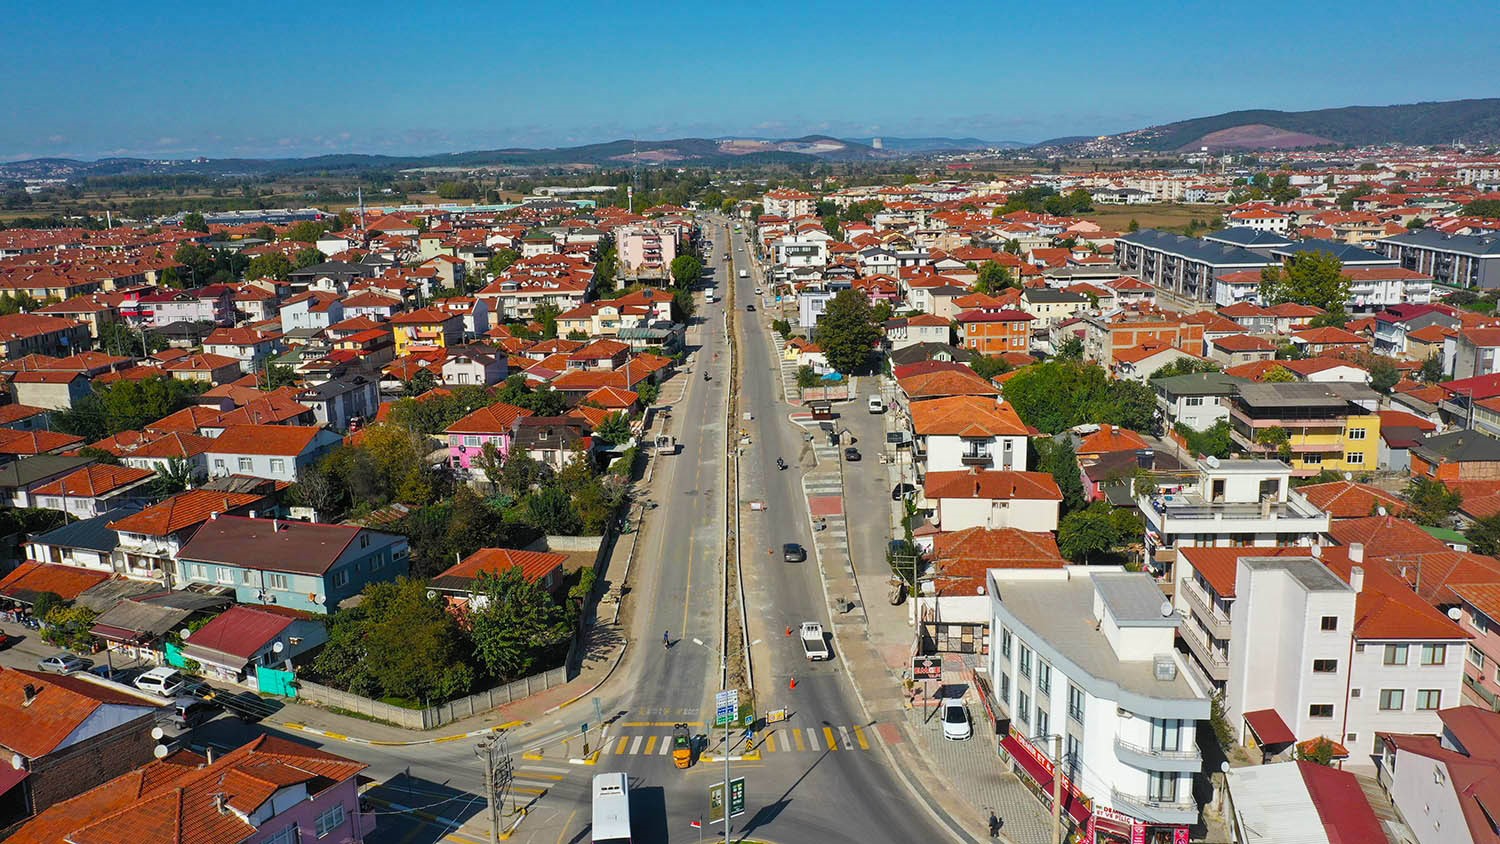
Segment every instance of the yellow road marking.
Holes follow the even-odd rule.
[[[799,730],[792,733],[797,751],[804,751],[806,748],[805,742],[802,734]]]
[[[675,726],[679,723],[683,723],[690,727],[699,727],[703,726],[703,721],[688,721],[684,722],[676,721],[636,721],[634,722],[622,722],[616,726],[623,727],[671,727]]]
[[[616,755],[620,755],[624,753],[626,747],[630,737],[626,736],[621,736],[618,741],[616,748],[614,752]]]
[[[832,727],[824,726],[823,732],[827,742],[828,748],[831,751],[837,751],[839,748]]]
[[[467,738],[465,735],[460,734],[451,736],[441,737],[434,740],[434,743],[442,743],[455,741]]]
[[[855,725],[853,729],[860,749],[865,750],[869,750],[869,745],[865,736],[863,729],[860,725]]]
[[[543,787],[511,786],[511,790],[523,794],[537,795],[539,796],[547,793],[548,789]]]
[[[326,732],[322,734],[328,738],[339,740],[347,740],[348,736],[344,734],[335,733],[331,732]]]
[[[557,844],[561,844],[569,833],[573,821],[577,814],[576,808],[570,814],[565,822],[562,826],[561,831],[557,840]]]
[[[528,771],[523,768],[515,775],[519,778],[530,779],[542,779],[556,781],[560,781],[564,779],[566,775],[558,774],[536,773]]]
[[[648,755],[652,754],[659,737],[655,735],[652,735],[647,737],[644,754]]]
[[[775,739],[775,734],[767,734],[762,746],[765,751],[773,753],[776,752]]]

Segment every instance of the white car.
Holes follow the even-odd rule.
[[[967,710],[962,699],[958,698],[946,698],[942,704],[943,737],[948,740],[961,741],[969,739],[972,735],[972,729]]]
[[[753,291],[757,295],[763,295],[763,289],[759,287],[758,287]]]
[[[93,662],[85,658],[66,653],[60,653],[53,656],[47,657],[39,661],[38,666],[42,671],[67,675],[86,670],[93,666]]]
[[[134,684],[137,689],[167,697],[176,696],[187,684],[187,678],[175,669],[163,666],[151,669],[135,679]]]

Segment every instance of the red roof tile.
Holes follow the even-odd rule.
[[[0,744],[31,759],[43,757],[56,749],[103,705],[135,707],[134,716],[144,715],[154,708],[152,704],[133,695],[82,679],[0,667]],[[27,703],[25,690],[28,685],[36,692],[35,699]]]

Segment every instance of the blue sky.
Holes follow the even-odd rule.
[[[1068,5],[1034,2],[940,3],[699,2],[575,3],[188,4],[8,4],[0,34],[0,160],[42,156],[288,156],[343,152],[407,154],[519,146],[563,146],[615,139],[739,135],[790,137],[817,132],[849,137],[942,135],[1030,141],[1069,134],[1101,134],[1242,108],[1299,109],[1500,96],[1500,13],[1492,2],[1448,2],[1433,8],[1408,2],[1186,3],[1105,1]]]

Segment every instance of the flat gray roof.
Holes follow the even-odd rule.
[[[1313,557],[1243,557],[1240,561],[1249,568],[1256,570],[1284,570],[1310,592],[1342,592],[1351,590],[1350,586]]]
[[[1171,681],[1156,680],[1152,659],[1121,661],[1102,632],[1096,628],[1092,610],[1097,574],[1089,576],[1074,575],[1065,580],[1006,580],[1002,569],[996,572],[997,597],[1001,605],[1043,642],[1031,641],[1032,646],[1044,643],[1056,652],[1047,654],[1047,648],[1033,647],[1051,662],[1058,663],[1058,656],[1088,675],[1139,697],[1172,700],[1204,700],[1180,671]],[[1155,593],[1148,610],[1160,620],[1159,606],[1166,598],[1145,573],[1111,573],[1109,577],[1135,577],[1143,580]],[[1105,588],[1122,590],[1115,595],[1125,609],[1132,609],[1145,595],[1125,594],[1129,588],[1112,586]],[[1175,624],[1175,616],[1168,621]]]
[[[1092,574],[1091,578],[1103,602],[1120,627],[1177,627],[1176,615],[1170,611],[1164,615],[1161,610],[1166,598],[1150,577],[1136,572]]]
[[[1241,384],[1239,392],[1241,399],[1248,405],[1262,407],[1340,407],[1357,398],[1366,398],[1361,392],[1335,388],[1345,385],[1316,382],[1253,383]],[[1371,397],[1379,396],[1371,391]]]

